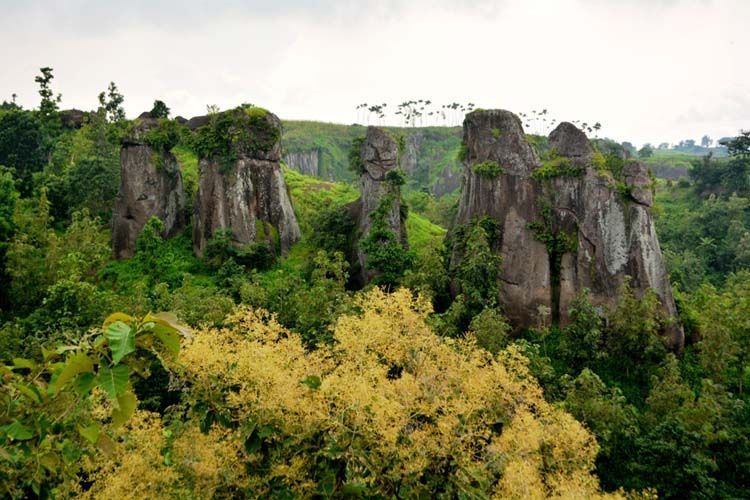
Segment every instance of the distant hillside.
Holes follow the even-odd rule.
[[[355,178],[348,165],[348,151],[353,140],[364,135],[366,127],[361,125],[345,125],[305,121],[285,121],[282,142],[286,163],[294,170],[326,180],[352,182]],[[418,190],[426,190],[438,196],[454,191],[460,184],[462,165],[456,158],[461,144],[461,127],[383,127],[396,135],[404,138],[404,149],[402,159],[402,166],[408,175],[408,187]]]

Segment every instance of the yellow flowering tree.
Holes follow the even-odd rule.
[[[438,338],[425,323],[431,306],[405,289],[389,295],[375,288],[357,299],[357,314],[342,316],[335,325],[333,346],[307,351],[300,336],[281,327],[268,312],[240,308],[220,329],[210,328],[197,332],[181,347],[178,362],[190,416],[178,426],[164,427],[155,415],[140,412],[123,432],[132,437],[120,440],[112,460],[91,466],[93,496],[123,497],[146,488],[179,496],[344,496],[349,495],[413,497],[417,496],[525,498],[590,498],[604,496],[592,471],[598,447],[593,436],[566,412],[546,402],[523,357],[512,346],[494,357],[471,342]]]

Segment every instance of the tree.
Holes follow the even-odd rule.
[[[19,195],[16,189],[14,180],[10,170],[0,165],[0,282],[9,283],[9,276],[6,275],[5,257],[8,244],[15,231],[16,225],[13,217]],[[7,308],[9,299],[8,295],[9,287],[4,286],[0,288],[0,310]]]
[[[45,134],[40,118],[31,112],[20,110],[5,112],[0,112],[0,164],[13,169],[16,177],[19,181],[19,190],[23,196],[28,196],[31,192],[33,174],[42,170],[46,162],[45,139]]]
[[[58,104],[61,100],[61,93],[54,97],[54,92],[51,87],[51,82],[54,78],[53,69],[49,67],[40,68],[41,75],[36,77],[35,78],[35,82],[39,84],[39,93],[42,99],[40,103],[39,110],[43,118],[46,120],[56,114],[59,108]]]
[[[155,100],[152,108],[149,114],[154,118],[168,118],[170,114],[170,110],[164,102],[160,100]]]
[[[641,158],[648,158],[652,156],[653,154],[653,148],[650,143],[646,143],[638,152],[638,156]]]
[[[121,121],[125,119],[125,113],[122,104],[124,101],[124,96],[119,91],[115,83],[111,81],[105,94],[104,91],[99,94],[98,99],[101,107],[104,109],[106,117],[109,123],[113,123]]]
[[[705,148],[708,148],[712,146],[713,141],[708,135],[704,135],[701,139],[701,146]]]

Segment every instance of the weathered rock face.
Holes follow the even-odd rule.
[[[641,294],[651,287],[658,295],[663,312],[671,319],[677,316],[669,281],[650,212],[652,202],[651,183],[646,166],[636,162],[627,163],[623,171],[620,190],[610,173],[597,170],[593,163],[593,150],[585,134],[569,123],[561,123],[549,136],[550,146],[568,168],[548,177],[531,174],[543,166],[526,141],[520,122],[512,113],[505,111],[483,111],[469,114],[464,123],[464,141],[468,152],[464,174],[464,183],[456,223],[465,224],[478,217],[489,216],[500,222],[499,252],[503,260],[499,288],[499,301],[512,323],[518,328],[535,326],[539,306],[549,307],[553,319],[564,325],[568,322],[568,308],[575,295],[588,288],[592,303],[610,308],[616,304],[620,287],[628,279],[636,293]],[[473,171],[473,166],[488,160],[497,162],[504,171],[494,179]],[[679,349],[683,343],[683,333],[676,321],[665,331],[673,347]],[[453,265],[463,256],[453,255]]]
[[[531,174],[539,162],[524,136],[520,120],[510,112],[497,110],[469,113],[464,123],[464,141],[467,153],[461,197],[455,224],[467,224],[477,217],[490,216],[500,223],[499,250],[503,258],[499,287],[500,301],[510,321],[515,325],[535,325],[539,306],[551,307],[550,278],[550,268],[545,245],[537,239],[529,226],[537,217],[537,190]],[[493,177],[474,172],[473,166],[485,162],[494,162],[503,169],[504,173]],[[463,256],[453,255],[451,266],[455,267]]]
[[[424,140],[424,136],[420,133],[413,133],[406,136],[404,140],[404,150],[400,160],[400,166],[411,178],[416,173],[417,169],[420,149]]]
[[[88,117],[89,113],[81,110],[75,109],[69,109],[60,111],[60,116],[61,122],[64,128],[73,129],[77,129],[81,128]]]
[[[319,164],[320,150],[312,150],[314,151],[300,152],[296,152],[286,153],[284,156],[284,161],[288,166],[294,170],[309,176],[319,176]]]
[[[121,168],[121,182],[113,213],[113,253],[115,258],[120,259],[132,257],[134,253],[136,240],[145,224],[153,215],[161,219],[164,225],[163,238],[174,236],[185,226],[184,208],[185,198],[180,168],[174,156],[168,151],[155,151],[145,142],[145,135],[153,127],[157,126],[157,121],[150,118],[145,118],[140,120],[130,136],[123,141],[120,154]]]
[[[395,139],[386,132],[378,128],[369,126],[360,153],[363,168],[360,179],[360,187],[361,197],[349,207],[356,220],[356,236],[353,260],[352,275],[358,285],[362,287],[379,274],[377,269],[368,268],[367,256],[362,247],[362,241],[367,238],[377,218],[381,217],[388,230],[392,232],[403,246],[407,246],[405,222],[402,217],[400,187],[391,173],[399,168],[398,145]]]
[[[198,193],[194,206],[193,235],[194,252],[201,257],[208,241],[219,230],[231,230],[234,244],[241,245],[265,242],[273,249],[285,254],[300,237],[300,231],[280,167],[281,150],[279,141],[280,133],[273,134],[271,143],[259,142],[256,136],[259,131],[246,122],[238,121],[228,135],[237,139],[231,144],[230,159],[217,157],[201,158],[199,164],[200,171]],[[274,114],[266,113],[261,118],[267,127],[280,131],[280,121]],[[212,126],[210,121],[193,118],[187,124],[205,123],[200,126]],[[226,113],[239,112],[235,110]]]

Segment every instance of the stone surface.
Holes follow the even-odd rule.
[[[73,129],[78,129],[82,127],[85,121],[88,117],[89,113],[81,110],[75,109],[69,109],[60,111],[60,116],[61,122],[64,128]]]
[[[364,168],[360,178],[360,198],[351,205],[350,210],[356,220],[356,231],[352,269],[352,278],[358,286],[365,286],[379,273],[376,269],[367,269],[367,257],[359,245],[368,236],[371,226],[373,213],[385,199],[389,199],[386,217],[387,224],[403,245],[407,245],[405,222],[402,218],[400,187],[387,180],[388,173],[399,168],[398,144],[391,135],[379,128],[371,126],[367,129],[365,139],[359,152]]]
[[[593,304],[607,308],[615,307],[621,286],[628,279],[638,295],[652,288],[659,296],[662,312],[673,321],[665,330],[673,348],[680,349],[684,341],[682,329],[676,321],[676,309],[667,273],[650,212],[652,202],[651,183],[646,166],[636,162],[627,162],[622,179],[630,195],[621,193],[610,173],[597,171],[592,162],[593,150],[585,134],[569,123],[562,123],[550,134],[549,143],[557,155],[568,157],[574,163],[585,167],[584,174],[575,177],[561,176],[539,181],[530,175],[541,164],[526,140],[519,120],[511,112],[494,110],[469,113],[464,123],[464,143],[468,146],[463,185],[456,224],[466,224],[477,217],[488,216],[495,218],[501,226],[499,252],[503,260],[499,290],[499,301],[512,324],[519,329],[535,325],[539,306],[549,307],[553,319],[564,325],[568,322],[568,308],[575,295],[588,288]],[[559,240],[569,238],[575,248],[566,247],[560,256],[556,247],[544,245],[529,227],[531,222]],[[491,159],[503,167],[503,173],[494,179],[481,176],[472,170],[472,165]],[[462,257],[453,253],[451,265],[455,267]]]
[[[309,176],[319,176],[319,169],[320,151],[316,149],[311,151],[301,152],[292,152],[284,154],[284,163],[294,170]]]
[[[198,116],[190,118],[185,124],[190,130],[195,130],[200,127],[209,124],[209,116],[205,115],[200,115],[202,116]]]
[[[270,243],[271,248],[285,254],[300,237],[300,230],[284,180],[279,161],[281,156],[280,144],[278,139],[263,150],[253,150],[247,145],[255,143],[252,129],[239,123],[229,132],[238,139],[233,144],[232,160],[217,158],[201,158],[199,164],[199,185],[193,213],[193,242],[195,254],[202,256],[208,241],[218,230],[231,230],[234,243],[239,246],[262,242]],[[280,131],[280,120],[274,115],[268,112],[263,118],[268,125]],[[188,123],[194,126],[203,121],[193,118]],[[209,124],[208,119],[201,126]]]
[[[156,120],[148,118],[139,121],[130,135],[123,140],[120,154],[121,170],[121,181],[113,212],[113,253],[115,258],[120,259],[132,257],[134,253],[136,240],[145,224],[154,215],[164,222],[163,238],[175,236],[185,225],[184,205],[185,198],[180,168],[174,156],[169,151],[155,151],[145,142],[144,137],[150,128],[156,125]]]

